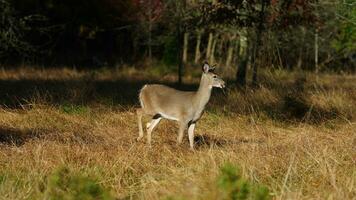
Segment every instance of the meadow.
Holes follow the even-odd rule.
[[[306,72],[293,72],[281,70],[261,71],[260,86],[255,88],[236,89],[232,80],[225,91],[214,89],[212,97],[201,120],[197,124],[195,141],[196,151],[190,151],[186,134],[182,145],[176,145],[178,125],[171,121],[163,120],[154,131],[152,149],[143,141],[137,142],[138,130],[135,111],[139,104],[137,98],[139,87],[150,82],[157,82],[175,86],[175,73],[152,70],[140,70],[130,67],[113,69],[81,70],[62,68],[19,67],[15,69],[0,69],[0,199],[74,199],[79,197],[90,199],[90,192],[99,199],[230,199],[219,185],[223,167],[230,164],[248,184],[268,187],[268,197],[274,199],[356,199],[356,79],[355,75],[317,74]],[[183,89],[192,91],[198,87],[200,70],[185,75]]]

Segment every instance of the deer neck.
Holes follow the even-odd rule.
[[[195,103],[198,110],[202,111],[205,107],[205,106],[208,102],[210,98],[211,94],[212,87],[209,84],[209,82],[203,73],[199,87],[195,95]]]

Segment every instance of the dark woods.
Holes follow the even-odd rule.
[[[2,45],[1,49],[3,57],[2,61],[15,62],[19,61],[20,56],[24,62],[32,62],[38,64],[53,65],[81,65],[86,66],[101,65],[105,62],[112,62],[126,58],[134,51],[133,43],[135,30],[135,26],[137,18],[131,14],[138,12],[131,2],[127,1],[113,1],[107,0],[103,1],[89,0],[66,0],[62,1],[44,0],[8,1],[1,0],[1,7],[4,11],[1,17],[5,23],[2,27]],[[15,32],[11,33],[14,28]],[[22,43],[15,43],[18,41]]]
[[[27,63],[46,66],[73,66],[87,68],[106,66],[110,67],[119,64],[131,64],[155,61],[162,62],[167,66],[179,66],[181,70],[186,63],[199,65],[204,60],[221,65],[225,74],[236,73],[240,84],[244,86],[247,69],[253,70],[253,81],[257,82],[258,68],[283,68],[293,70],[355,72],[356,60],[356,7],[352,0],[332,0],[327,2],[312,0],[205,0],[74,0],[0,0],[0,62],[7,65],[13,65]],[[180,76],[184,71],[180,70]]]

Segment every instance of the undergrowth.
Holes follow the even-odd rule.
[[[175,74],[164,75],[166,72],[146,72],[140,68],[114,69],[105,69],[94,72],[71,69],[46,69],[38,71],[26,69],[2,71],[0,75],[0,181],[0,199],[161,199],[168,196],[172,199],[213,200],[218,199],[352,199],[356,196],[355,185],[355,162],[354,149],[355,145],[356,93],[355,77],[334,75],[290,72],[283,71],[261,72],[259,88],[248,87],[237,90],[231,81],[226,91],[214,89],[205,113],[196,125],[195,152],[189,151],[187,133],[182,145],[176,145],[178,127],[175,122],[164,120],[154,130],[151,149],[143,142],[137,142],[138,128],[135,110],[139,105],[137,98],[139,89],[146,83],[161,83],[175,86]],[[200,71],[188,72],[191,79],[184,79],[184,89],[195,90],[198,85]],[[103,169],[99,174],[92,169]],[[224,163],[237,163],[238,167]]]
[[[94,179],[83,175],[79,173],[73,173],[70,169],[65,167],[61,167],[48,177],[47,184],[45,187],[44,199],[57,200],[114,200],[115,198],[111,195],[110,191],[102,186]]]
[[[218,185],[220,190],[222,194],[222,200],[245,200],[249,199],[258,200],[266,200],[271,199],[268,188],[264,186],[252,183],[249,181],[243,178],[238,168],[231,164],[227,163],[221,169],[220,175],[218,179]]]

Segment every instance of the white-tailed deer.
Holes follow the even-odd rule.
[[[154,128],[160,121],[163,118],[171,120],[175,120],[179,122],[178,145],[182,142],[185,129],[188,128],[188,132],[190,148],[194,150],[194,131],[196,122],[201,118],[203,111],[211,96],[211,91],[213,87],[224,88],[226,83],[213,72],[215,68],[214,67],[210,67],[208,63],[205,63],[202,68],[203,72],[201,78],[199,89],[195,92],[183,91],[178,90],[165,86],[166,85],[152,84],[143,86],[139,94],[139,100],[142,108],[137,109],[137,113],[139,129],[139,134],[138,141],[143,138],[142,118],[143,114],[153,116],[152,121],[146,125],[147,129],[147,141],[150,146],[151,144],[151,135]]]

